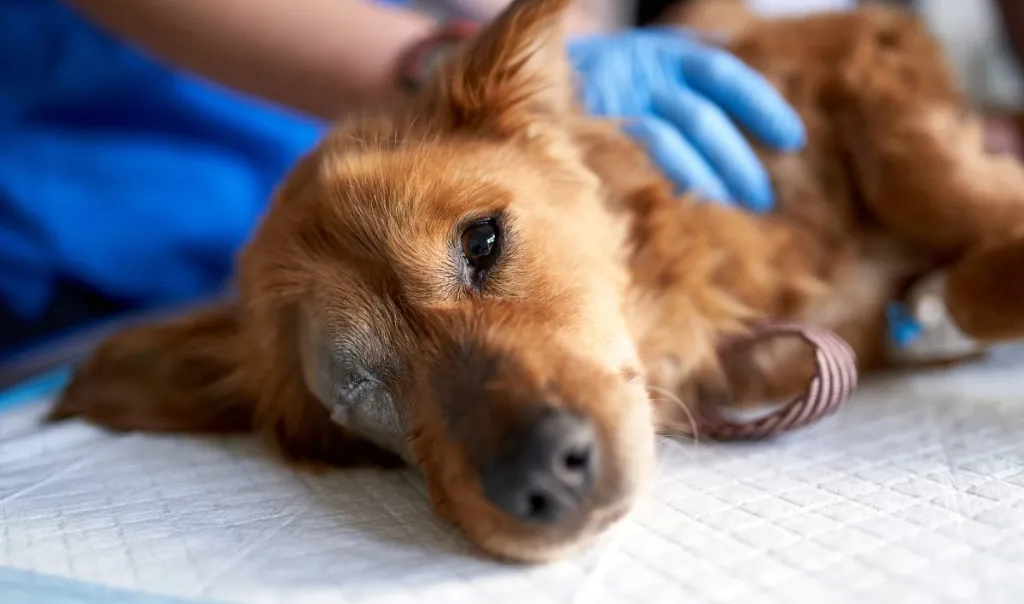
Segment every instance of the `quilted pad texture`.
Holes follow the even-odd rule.
[[[313,476],[289,471],[248,439],[215,440],[109,435],[81,424],[39,427],[43,404],[27,405],[0,415],[0,601],[40,601],[31,590],[50,579],[186,601],[444,603],[763,602],[1024,602],[1024,350],[1008,349],[982,364],[950,371],[870,380],[844,409],[822,423],[772,442],[741,445],[662,441],[660,478],[651,496],[598,546],[570,561],[546,567],[507,567],[474,557],[457,534],[433,517],[415,473],[336,472]],[[61,601],[94,601],[85,596]]]

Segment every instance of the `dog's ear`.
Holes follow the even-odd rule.
[[[555,119],[573,109],[574,89],[565,44],[564,28],[571,0],[515,0],[502,14],[439,67],[428,97],[451,129],[471,129],[492,134],[512,136],[522,132],[538,120]]]
[[[247,393],[242,367],[246,348],[237,309],[233,304],[225,303],[168,322],[129,328],[104,341],[77,370],[49,416],[49,421],[80,417],[113,430],[134,431],[200,433],[226,433],[246,431],[251,428],[253,400]]]
[[[79,417],[110,430],[200,434],[222,434],[258,431],[288,460],[306,464],[344,466],[364,465],[400,467],[403,461],[335,425],[324,408],[306,390],[294,355],[283,353],[262,360],[260,343],[267,343],[266,334],[244,333],[239,308],[233,304],[222,304],[178,319],[127,329],[105,341],[79,368],[46,419],[51,422]]]

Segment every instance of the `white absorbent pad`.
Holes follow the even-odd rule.
[[[768,443],[718,445],[664,440],[660,446],[660,475],[652,494],[599,544],[569,561],[542,567],[507,566],[476,557],[456,532],[433,516],[416,473],[335,472],[314,476],[289,470],[247,438],[220,440],[107,434],[77,422],[43,428],[36,423],[45,405],[31,403],[0,414],[0,603],[221,601],[225,602],[554,603],[629,602],[660,603],[985,602],[1024,603],[1024,350],[1007,350],[978,365],[942,372],[868,380],[847,407],[822,423]]]

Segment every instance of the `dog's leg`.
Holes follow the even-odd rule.
[[[937,259],[954,261],[947,271],[930,276],[914,288],[913,310],[929,338],[919,346],[936,346],[954,357],[985,348],[984,344],[1024,338],[1024,288],[1016,277],[1024,268],[1024,167],[1013,153],[992,153],[981,117],[961,111],[937,47],[918,24],[885,12],[865,19],[860,42],[844,66],[835,105],[838,132],[847,149],[862,197],[875,218],[894,234],[935,254]]]
[[[854,162],[864,200],[874,215],[888,230],[914,244],[947,257],[955,257],[978,245],[990,242],[1011,240],[1024,235],[1024,168],[1014,157],[986,155],[981,146],[980,135],[975,134],[977,123],[955,116],[952,110],[934,108],[921,114],[892,122],[887,132],[869,146],[871,150],[855,152]],[[855,126],[850,131],[868,132]]]
[[[1024,339],[1024,251],[1024,237],[970,252],[950,268],[947,276],[945,296],[949,314],[966,335],[979,340],[993,342]]]
[[[816,374],[815,349],[806,341],[794,337],[766,339],[752,347],[724,350],[719,358],[719,364],[713,371],[705,372],[695,385],[696,394],[694,398],[702,406],[743,409],[766,405],[771,406],[786,402],[805,392]],[[877,312],[868,313],[843,323],[832,330],[857,353],[858,368],[862,371],[875,369],[882,365],[884,350],[882,316],[880,307]]]
[[[920,247],[954,258],[979,244],[1008,240],[1024,235],[1024,168],[1013,155],[988,153],[983,123],[980,117],[964,112],[938,46],[916,20],[887,11],[865,13],[856,46],[841,68],[831,107],[863,199],[873,214],[887,229]]]

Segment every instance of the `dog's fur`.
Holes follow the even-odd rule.
[[[693,407],[780,398],[803,389],[811,370],[808,351],[788,345],[765,347],[755,356],[721,359],[716,345],[762,318],[790,318],[834,330],[856,348],[862,370],[884,368],[884,306],[918,276],[948,266],[950,310],[965,333],[996,342],[1024,335],[1024,286],[1013,277],[1024,265],[1024,173],[1014,160],[983,153],[977,120],[962,106],[937,46],[914,17],[881,7],[790,21],[760,22],[747,16],[728,47],[774,82],[801,113],[810,136],[804,152],[783,155],[762,151],[777,193],[777,210],[763,217],[677,195],[617,124],[578,114],[558,23],[569,0],[519,0],[442,69],[425,93],[341,124],[287,177],[239,264],[238,300],[163,324],[135,328],[110,338],[81,366],[51,417],[80,416],[117,430],[204,432],[258,431],[289,460],[307,463],[401,465],[400,454],[423,469],[436,510],[487,552],[514,560],[547,561],[578,547],[627,510],[650,478],[656,426],[675,422],[673,406],[656,406],[649,391],[670,392]],[[516,522],[487,502],[475,471],[515,426],[528,422],[541,402],[588,416],[598,430],[602,459],[593,499],[582,513],[554,526]],[[358,434],[331,421],[337,400],[353,405],[383,401],[393,405],[408,439],[385,451],[371,424]],[[468,277],[458,241],[465,224],[493,215],[503,229],[503,254],[487,274]]]

